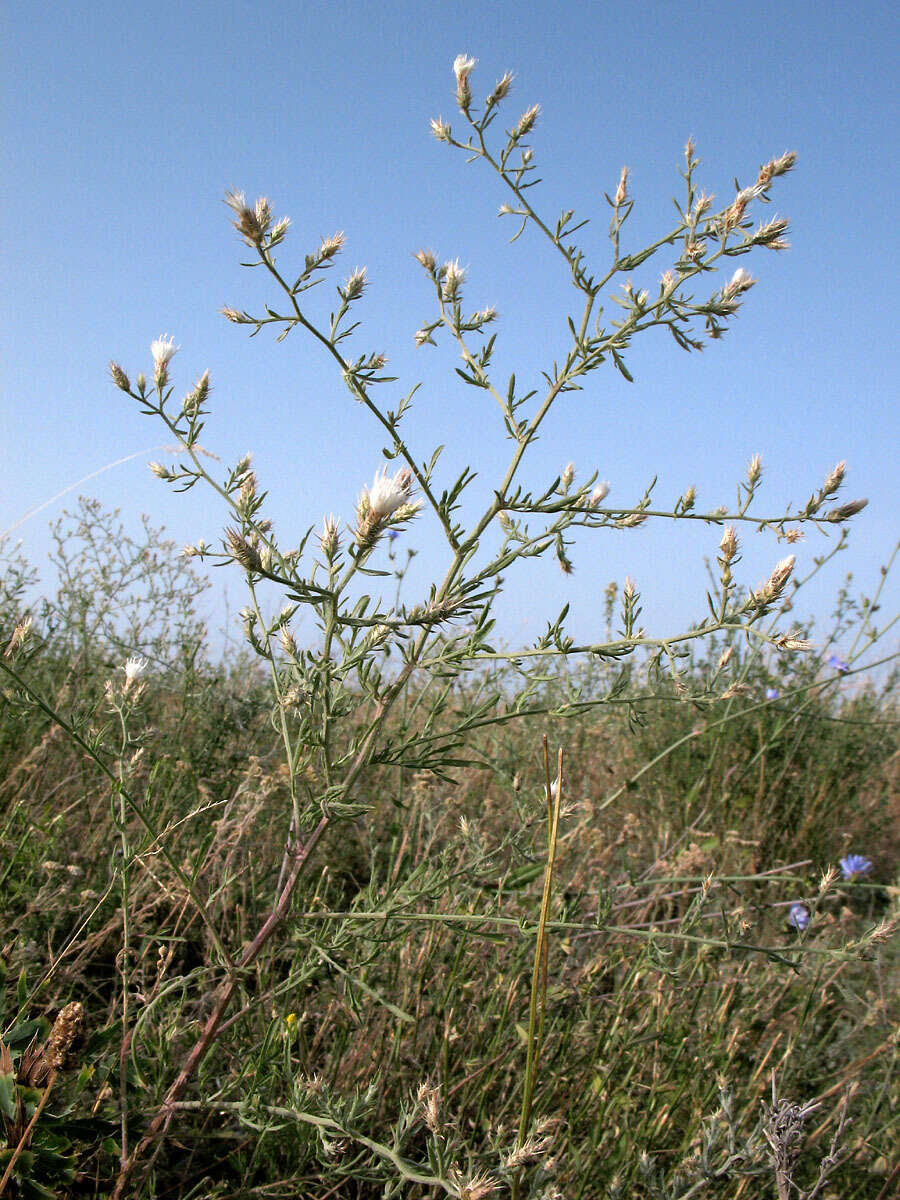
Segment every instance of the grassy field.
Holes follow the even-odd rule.
[[[152,534],[132,542],[89,502],[60,536],[64,587],[7,655],[0,723],[4,1011],[0,1091],[6,1195],[110,1197],[123,1161],[151,1123],[227,980],[234,995],[210,1046],[123,1194],[162,1197],[540,1197],[809,1197],[886,1200],[898,1195],[898,880],[900,768],[896,674],[843,673],[821,653],[771,661],[719,643],[690,660],[680,686],[616,662],[550,670],[531,704],[545,713],[520,722],[505,675],[460,675],[445,711],[471,716],[464,745],[442,774],[393,761],[372,764],[313,852],[279,933],[247,967],[239,962],[281,892],[291,805],[277,711],[264,677],[251,660],[210,661],[202,651],[198,580]],[[2,590],[4,638],[13,637],[30,574],[8,558]],[[386,741],[401,745],[419,720],[420,685],[413,679]],[[122,578],[156,555],[156,591],[125,601]],[[151,660],[139,678],[122,670],[134,647]],[[860,853],[872,866],[848,879],[837,863]],[[91,539],[117,547],[118,566],[91,556]],[[835,629],[852,627],[855,611],[845,597]],[[703,681],[718,673],[726,687],[707,697]],[[562,785],[547,793],[562,751]]]

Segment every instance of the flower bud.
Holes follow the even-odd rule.
[[[319,538],[322,551],[328,561],[332,561],[336,555],[339,548],[338,522],[334,516],[330,515],[323,518],[323,528]]]
[[[515,130],[515,137],[520,138],[528,134],[534,127],[540,113],[540,104],[535,104],[526,110],[520,118]]]
[[[109,368],[114,385],[121,390],[126,392],[130,391],[130,382],[127,375],[120,365],[114,361],[110,361]]]
[[[721,561],[727,564],[733,560],[737,552],[737,538],[733,526],[728,525],[718,546],[721,552]]]

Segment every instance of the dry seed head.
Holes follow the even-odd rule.
[[[449,142],[451,138],[451,128],[449,124],[444,121],[442,117],[430,120],[431,131],[438,141]]]
[[[575,471],[573,462],[569,462],[563,470],[560,479],[561,484],[564,490],[568,490],[574,479]]]
[[[617,208],[626,202],[628,196],[628,190],[629,168],[624,165],[621,170],[620,177],[615,195],[614,203]]]
[[[9,641],[4,652],[4,656],[11,659],[17,654],[26,641],[31,630],[33,622],[30,615],[17,624]]]
[[[482,1171],[466,1178],[462,1177],[455,1167],[449,1173],[450,1182],[456,1189],[459,1200],[482,1200],[493,1193],[499,1186],[498,1181]]]
[[[882,920],[863,940],[869,945],[874,945],[883,944],[891,940],[900,928],[900,915],[896,914]]]
[[[243,323],[243,313],[228,306],[223,306],[220,310],[221,314],[229,321],[233,323]]]
[[[831,889],[839,877],[840,873],[837,867],[832,864],[821,876],[818,889],[818,899],[821,900]]]
[[[551,1120],[545,1119],[539,1122],[533,1131],[525,1141],[506,1156],[503,1161],[504,1167],[509,1170],[514,1170],[538,1161],[546,1155],[551,1148],[554,1138],[554,1130],[557,1123]]]
[[[608,495],[610,490],[609,482],[601,481],[596,485],[591,494],[590,501],[591,507],[598,507]]]
[[[694,485],[690,485],[681,498],[681,504],[683,511],[688,511],[694,507],[696,496],[696,491]]]
[[[419,263],[430,273],[434,273],[436,266],[436,260],[433,251],[422,248],[417,251],[414,256]]]
[[[632,601],[636,594],[636,588],[634,583],[628,575],[627,575],[623,589],[623,595],[626,601]]]
[[[298,652],[298,648],[295,639],[293,635],[287,626],[282,626],[279,635],[280,643],[283,650],[289,657],[296,658]]]
[[[264,196],[258,199],[253,210],[248,206],[244,193],[232,190],[225,194],[225,202],[235,215],[234,227],[249,246],[257,246],[270,227],[272,215],[270,205]]]
[[[797,156],[795,152],[787,152],[781,156],[773,159],[760,168],[756,183],[756,188],[762,190],[767,187],[773,178],[784,174],[791,170],[796,164]]]
[[[234,189],[225,192],[224,202],[229,206],[238,218],[247,207],[245,194]]]
[[[439,1115],[440,1111],[440,1095],[438,1089],[428,1081],[423,1081],[417,1090],[416,1101],[423,1111],[423,1118],[426,1125],[432,1133],[437,1133],[440,1127]]]
[[[728,646],[719,657],[717,665],[717,671],[721,671],[725,667],[732,656],[733,652],[733,646]]]
[[[800,652],[811,651],[814,647],[812,642],[798,637],[788,636],[784,636],[776,642],[777,648],[785,651]]]
[[[761,459],[759,454],[755,454],[749,462],[747,468],[747,478],[751,485],[755,484],[760,479],[762,472],[762,466]]]
[[[81,1003],[75,1001],[66,1005],[59,1013],[43,1048],[42,1055],[45,1063],[54,1071],[60,1070],[65,1066],[71,1047],[83,1024],[84,1015]]]

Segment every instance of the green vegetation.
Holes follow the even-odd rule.
[[[733,698],[690,702],[636,670],[624,684],[617,664],[562,669],[543,684],[544,720],[490,724],[469,734],[469,762],[444,781],[427,772],[372,767],[358,796],[366,815],[328,835],[296,891],[282,933],[240,977],[222,1032],[177,1105],[144,1194],[160,1197],[478,1195],[486,1180],[529,1196],[777,1196],[763,1125],[774,1070],[780,1095],[822,1105],[808,1120],[796,1181],[810,1188],[847,1102],[841,1161],[822,1194],[848,1200],[891,1196],[900,1088],[897,1071],[898,955],[882,924],[896,909],[900,844],[896,676],[848,678],[805,655],[775,669],[734,649],[723,669]],[[24,1055],[68,1003],[82,1004],[84,1023],[13,1175],[23,1196],[110,1195],[120,1164],[123,1112],[130,1145],[141,1135],[197,1037],[221,980],[221,946],[234,956],[267,918],[283,864],[282,826],[291,801],[268,689],[250,662],[210,663],[201,652],[191,572],[183,565],[169,583],[182,606],[180,623],[139,589],[106,626],[108,595],[94,578],[39,611],[15,666],[26,686],[7,680],[0,736],[2,760],[5,1041],[10,1050],[0,1094],[7,1134],[6,1164],[47,1087],[22,1084]],[[528,1130],[516,1149],[529,1043],[530,982],[548,851],[542,733],[564,752],[562,802],[546,933],[546,991],[539,994],[541,1037]],[[99,748],[118,737],[107,681],[127,702],[127,791],[141,798],[141,816],[121,810],[119,790],[51,712]],[[110,529],[113,518],[86,502],[61,532],[71,557],[84,562],[86,520]],[[126,690],[121,630],[154,657],[144,676]],[[451,706],[462,713],[482,709],[487,680],[457,681]],[[866,852],[874,869],[851,881],[821,875],[850,852]],[[28,570],[7,561],[3,620],[10,627]],[[171,551],[151,528],[120,570]],[[555,716],[575,697],[616,694],[616,701],[579,715]],[[813,919],[802,934],[787,921],[791,903],[804,903]],[[722,646],[689,670],[700,681],[722,660]],[[123,948],[122,877],[127,866],[127,958]],[[846,596],[838,624],[855,620]],[[109,590],[124,595],[109,567]]]

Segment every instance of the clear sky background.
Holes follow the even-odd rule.
[[[462,51],[479,58],[472,91],[480,100],[508,67],[517,73],[505,124],[535,101],[543,106],[533,144],[545,183],[531,198],[549,218],[566,206],[592,220],[584,239],[595,264],[606,263],[607,204],[623,164],[630,165],[635,206],[627,247],[636,249],[671,225],[685,140],[692,133],[703,163],[698,182],[724,203],[772,155],[795,148],[799,168],[776,184],[764,215],[790,215],[792,251],[740,259],[759,280],[726,338],[688,357],[662,332],[639,338],[629,359],[635,385],[606,368],[558,406],[522,478],[539,488],[568,462],[611,481],[610,502],[633,503],[655,473],[661,507],[695,484],[700,509],[730,502],[751,454],[761,454],[766,472],[758,512],[777,514],[789,500],[802,505],[839,458],[849,461],[844,499],[869,496],[846,553],[809,594],[808,609],[823,619],[847,570],[868,591],[898,536],[896,275],[898,13],[892,3],[547,3],[199,2],[50,4],[32,1],[5,6],[3,190],[5,194],[0,532],[86,474],[167,439],[107,379],[110,356],[132,375],[150,370],[149,342],[165,330],[182,347],[171,368],[180,395],[207,366],[215,388],[204,442],[227,462],[251,449],[284,548],[329,510],[351,520],[353,501],[380,462],[382,441],[371,418],[351,401],[323,351],[297,332],[280,346],[265,332],[252,340],[217,314],[223,303],[256,311],[275,294],[246,269],[221,196],[229,186],[267,196],[294,224],[279,261],[293,265],[325,235],[343,229],[348,243],[339,271],[311,295],[312,314],[327,312],[331,284],[364,263],[371,279],[354,348],[385,351],[403,390],[425,381],[405,434],[421,459],[443,441],[442,482],[470,463],[480,472],[470,497],[483,508],[510,452],[493,402],[454,377],[455,352],[413,347],[414,330],[434,316],[433,296],[411,253],[422,245],[468,266],[467,301],[499,308],[497,377],[533,378],[565,349],[569,291],[563,262],[531,229],[513,245],[496,209],[506,197],[497,176],[434,141],[428,119],[441,114],[458,127],[451,62]],[[650,632],[673,633],[704,612],[704,556],[714,557],[718,530],[662,526],[582,537],[568,579],[550,560],[511,576],[502,615],[506,640],[530,639],[569,600],[577,637],[602,636],[602,588],[631,573],[642,592]],[[226,515],[213,495],[175,496],[147,470],[149,452],[100,475],[83,488],[134,522],[149,511],[178,542],[217,539]],[[419,549],[414,585],[444,571],[443,551],[424,519],[410,527],[407,543]],[[40,566],[48,545],[47,524],[77,492],[20,524],[13,535]],[[752,585],[787,551],[772,538],[747,535],[742,571]],[[828,544],[813,534],[797,551],[801,569]],[[652,286],[668,262],[660,258],[633,279]],[[231,580],[232,605],[243,603],[239,579]]]

